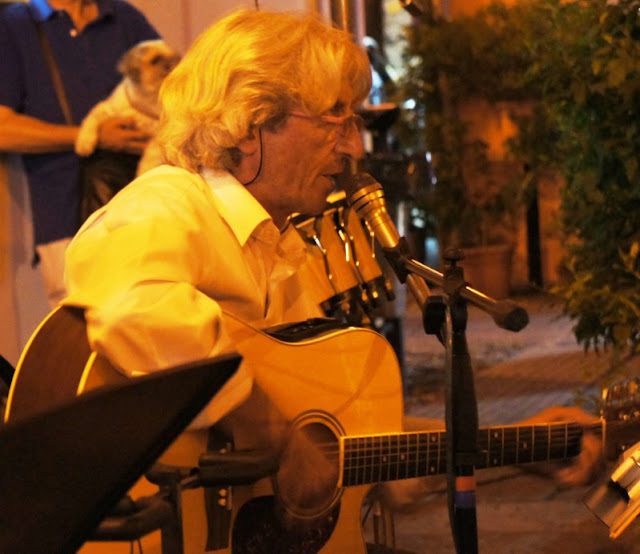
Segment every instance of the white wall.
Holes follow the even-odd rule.
[[[196,36],[215,21],[234,9],[241,7],[255,8],[255,1],[181,0],[128,0],[139,8],[155,26],[166,41],[183,53]],[[316,2],[312,0],[259,0],[259,6],[261,10],[300,10],[315,9]]]
[[[33,246],[30,210],[26,183],[19,158],[15,156],[0,155],[0,244],[2,261],[0,265],[0,354],[13,364],[16,364],[21,350],[32,331],[48,312],[48,308],[41,277],[39,271],[31,266],[33,255]]]

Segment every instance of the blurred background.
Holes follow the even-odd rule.
[[[613,365],[637,353],[640,318],[640,266],[638,261],[640,222],[638,171],[640,136],[640,28],[637,0],[525,0],[494,3],[483,0],[276,0],[212,2],[208,0],[130,0],[141,9],[169,43],[183,52],[201,31],[229,11],[240,6],[270,10],[310,10],[349,29],[370,55],[374,86],[365,111],[367,156],[362,166],[382,183],[396,224],[409,241],[415,257],[438,270],[446,248],[463,247],[465,278],[475,287],[499,299],[532,291],[550,292],[560,299],[562,310],[573,322],[573,334],[585,348],[608,346]],[[29,335],[48,311],[38,271],[32,267],[33,252],[27,187],[15,156],[3,156],[0,166],[0,340],[0,351],[14,365]],[[398,292],[396,315],[404,319],[404,292]]]

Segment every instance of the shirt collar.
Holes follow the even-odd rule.
[[[241,245],[245,244],[248,239],[260,225],[267,221],[272,223],[272,219],[268,213],[249,191],[227,171],[220,170],[204,169],[201,174],[221,204],[221,215],[229,225]]]
[[[47,0],[30,0],[30,6],[33,16],[36,21],[44,21],[51,17],[56,10],[49,4]],[[113,13],[113,0],[97,0],[100,17]]]

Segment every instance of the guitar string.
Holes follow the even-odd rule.
[[[398,436],[367,436],[346,438],[345,456],[343,474],[347,484],[355,484],[374,481],[374,472],[378,481],[390,480],[422,475],[443,473],[447,452],[446,435],[441,431],[416,432]],[[479,469],[515,464],[536,463],[573,457],[579,453],[571,450],[587,430],[602,432],[602,422],[591,425],[580,426],[574,422],[547,425],[487,428],[479,430],[479,452],[485,465],[476,464]],[[338,459],[341,451],[339,441],[318,443],[329,459]],[[439,440],[419,441],[436,435]],[[514,443],[513,438],[519,439]]]
[[[437,446],[438,450],[446,450],[446,442],[442,440],[438,441],[418,443],[409,443],[403,444],[394,438],[387,442],[386,439],[369,439],[365,445],[351,444],[359,439],[347,438],[349,452],[356,453],[365,453],[370,450],[376,451],[396,451],[401,449],[403,453],[419,452],[424,451],[429,445],[429,449],[435,452],[434,447]],[[539,448],[547,447],[552,449],[569,445],[574,443],[583,436],[582,432],[573,431],[568,433],[560,432],[555,432],[556,436],[552,436],[547,442],[547,436],[529,437],[535,449],[535,443],[540,441],[542,446]],[[508,443],[502,444],[502,437],[496,439],[496,445],[504,452],[514,453],[522,450],[523,437],[518,444]],[[341,449],[337,442],[330,443],[317,443],[316,445],[327,455],[339,454]],[[481,444],[481,446],[491,447],[490,441],[485,445]]]
[[[381,453],[375,449],[355,451],[350,450],[351,456],[347,456],[345,460],[345,471],[356,471],[371,468],[366,462],[380,461],[380,456],[387,457],[383,464],[376,464],[382,466],[386,465],[393,470],[427,463],[431,467],[444,464],[446,457],[446,445],[438,445],[437,449],[412,449],[408,452],[385,448]],[[550,441],[550,443],[537,446],[533,444],[528,448],[500,448],[496,451],[486,450],[480,452],[487,467],[499,465],[496,460],[501,460],[502,465],[510,465],[510,463],[532,463],[572,457],[569,447],[576,444],[581,435],[577,434],[569,437],[567,441]],[[423,473],[429,474],[425,466]]]
[[[406,435],[417,439],[404,444],[394,436],[383,445],[384,437],[354,437],[346,439],[349,444],[345,456],[343,472],[347,483],[355,484],[373,481],[375,472],[379,481],[398,479],[407,477],[442,473],[446,462],[446,443],[442,441],[419,444],[418,437],[429,436],[429,432]],[[486,450],[484,444],[479,445],[480,454],[485,465],[475,464],[479,469],[516,464],[534,463],[571,458],[580,453],[571,451],[583,434],[582,429],[574,424],[555,424],[549,427],[529,426],[519,427],[531,431],[531,446],[524,441],[526,437],[516,444],[503,445],[502,436],[496,439],[497,450],[492,450],[488,434],[492,431],[502,431],[502,428],[492,428],[481,430],[487,433],[479,439],[487,438]],[[339,443],[323,443],[328,459],[338,459],[340,451]],[[365,445],[352,445],[358,441],[365,441]],[[534,431],[538,431],[537,438]]]
[[[397,447],[399,443],[405,442],[405,447],[410,447],[414,445],[418,446],[418,438],[440,437],[445,440],[446,436],[445,431],[426,431],[420,432],[386,436],[388,435],[370,436],[350,436],[343,439],[347,442],[352,443],[358,441],[365,441],[368,445],[386,441],[394,447]],[[527,430],[533,433],[527,436],[537,440],[544,440],[551,435],[551,442],[556,439],[563,443],[566,438],[576,438],[581,437],[584,433],[583,429],[572,424],[568,426],[562,424],[549,429],[536,426],[531,427],[527,426],[519,427],[519,433],[523,433]],[[479,431],[479,439],[487,438],[488,433],[495,432],[499,434],[503,432],[503,428],[488,428]],[[338,445],[338,440],[327,442],[315,442],[317,446],[330,449],[332,447]],[[511,436],[506,436],[500,435],[497,440],[507,439],[512,442],[515,437],[513,435],[514,428],[508,428],[512,431]],[[528,438],[525,436],[519,436],[520,440]],[[432,440],[427,442],[434,443],[439,441]]]
[[[554,424],[548,427],[532,426],[518,427],[519,431],[528,430],[532,434],[527,437],[520,437],[520,441],[513,443],[513,437],[505,437],[511,442],[504,445],[502,433],[504,428],[490,428],[481,430],[479,440],[486,439],[487,444],[479,444],[480,455],[484,458],[487,467],[517,463],[531,463],[568,458],[579,453],[569,456],[570,450],[583,435],[583,429],[574,423],[567,424]],[[428,437],[433,431],[404,435],[406,445],[399,437],[389,437],[385,442],[385,436],[371,437],[351,437],[347,439],[347,451],[345,455],[345,472],[373,471],[372,462],[377,462],[378,472],[382,473],[382,466],[388,467],[387,475],[395,470],[397,476],[399,469],[426,464],[431,468],[446,461],[446,444],[441,434],[439,441],[428,442],[420,444],[419,437]],[[340,445],[336,442],[320,444],[327,457],[337,459],[340,453]],[[500,435],[495,438],[497,449],[492,450],[489,433],[496,432]],[[594,430],[601,430],[601,424],[594,424]],[[380,456],[386,458],[381,464]],[[531,440],[531,445],[527,444],[526,439]],[[356,444],[364,440],[366,444]],[[425,467],[420,473],[429,468]]]
[[[557,435],[564,439],[565,436],[574,437],[582,436],[586,432],[593,432],[597,433],[602,431],[602,423],[596,423],[582,426],[574,422],[568,422],[566,423],[555,423],[548,425],[542,425],[538,424],[517,426],[499,427],[489,427],[479,429],[478,434],[479,438],[486,437],[489,433],[504,434],[506,437],[507,431],[511,436],[507,439],[512,440],[514,433],[519,434],[526,432],[532,433],[531,437],[546,437],[550,435]],[[390,441],[402,441],[404,438],[408,445],[414,439],[425,437],[446,437],[446,431],[441,429],[436,430],[411,432],[403,432],[393,435],[357,435],[345,437],[345,441]],[[338,444],[338,440],[326,442],[316,442],[317,445],[334,445]],[[610,422],[609,426],[615,425],[616,422]]]

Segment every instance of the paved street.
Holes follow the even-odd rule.
[[[598,380],[607,370],[607,358],[593,353],[584,354],[571,333],[572,322],[560,316],[560,307],[545,296],[528,296],[515,300],[529,311],[530,324],[518,334],[499,329],[491,318],[476,308],[470,307],[467,337],[473,362],[480,426],[507,424],[530,416],[548,406],[583,402],[586,407],[593,407],[593,396],[598,394]],[[607,553],[640,553],[640,522],[636,521],[615,541],[608,539],[608,529],[582,502],[589,487],[559,490],[551,477],[514,467],[476,471],[478,482],[477,497],[478,543],[480,552],[493,554],[562,553],[602,554]],[[435,338],[425,336],[421,328],[419,311],[410,301],[405,326],[405,344],[409,395],[406,411],[412,415],[442,418],[444,413],[443,386],[444,350]],[[444,480],[435,477],[432,491],[415,511],[395,517],[396,547],[419,554],[449,554],[455,551],[451,537]],[[627,370],[630,376],[640,375],[640,359]]]

